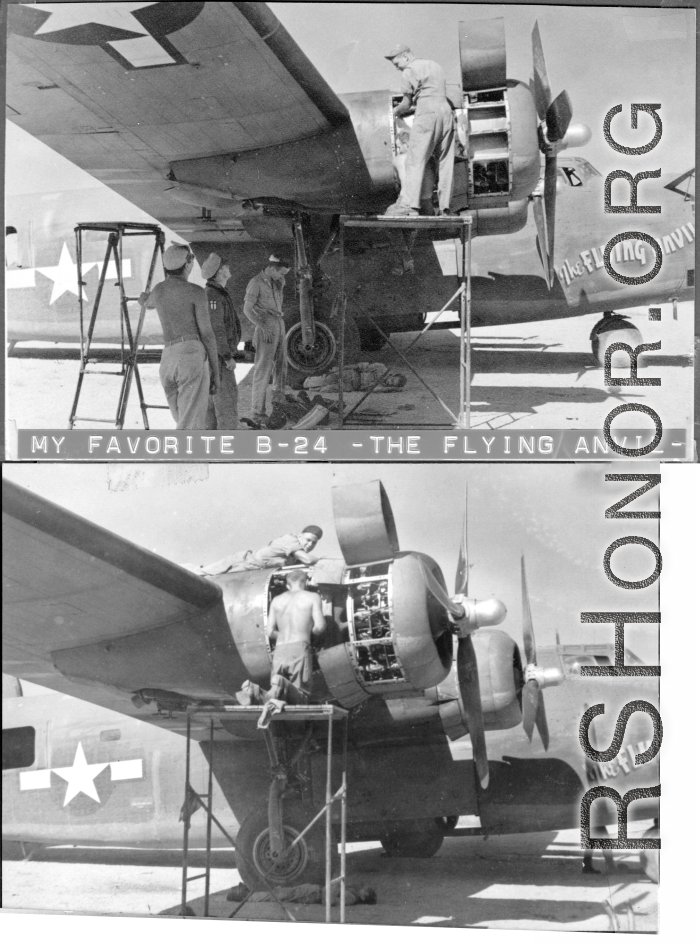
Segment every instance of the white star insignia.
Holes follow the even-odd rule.
[[[57,32],[69,28],[91,24],[109,26],[125,31],[142,35],[148,35],[148,31],[143,26],[133,15],[133,11],[155,4],[151,2],[135,2],[113,3],[35,3],[31,7],[52,14],[36,31],[34,35]]]
[[[52,768],[53,772],[68,782],[63,805],[65,807],[78,793],[83,793],[99,803],[101,802],[97,793],[94,780],[108,765],[108,763],[87,764],[81,741],[79,742],[72,767]]]
[[[78,291],[77,268],[72,259],[66,243],[64,242],[58,264],[54,266],[44,267],[38,267],[37,271],[53,281],[52,293],[49,304],[51,305],[66,292],[70,292],[77,297]],[[83,275],[88,267],[83,264]],[[82,296],[85,301],[87,297],[83,290]],[[90,263],[89,269],[98,263]]]

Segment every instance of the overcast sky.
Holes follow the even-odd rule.
[[[636,486],[603,481],[611,465],[548,465],[533,463],[505,465],[391,465],[267,464],[195,466],[123,466],[49,465],[5,467],[6,477],[171,560],[183,563],[211,562],[231,552],[261,547],[277,536],[316,524],[326,531],[317,551],[328,557],[341,556],[332,521],[331,486],[380,477],[390,498],[402,550],[419,550],[435,558],[443,570],[449,590],[453,589],[466,484],[469,488],[470,596],[501,598],[510,611],[504,627],[521,644],[519,557],[524,550],[538,643],[552,645],[557,626],[563,642],[612,641],[612,630],[580,625],[579,614],[585,610],[637,610],[657,608],[657,585],[648,590],[619,590],[605,576],[602,565],[604,551],[613,539],[634,533],[657,541],[658,521],[605,520],[605,509]],[[652,554],[647,550],[627,546],[614,552],[614,571],[625,580],[641,580],[653,571]],[[648,659],[655,643],[653,630],[630,633],[630,647]],[[182,475],[189,467],[198,482],[163,485],[165,476]],[[659,508],[657,488],[638,503],[639,510]],[[143,487],[127,487],[135,475],[142,476]],[[623,471],[623,464],[614,464],[614,472]]]
[[[617,168],[636,171],[661,168],[662,173],[688,170],[694,164],[695,66],[695,14],[694,10],[649,8],[513,5],[505,8],[508,77],[528,81],[532,73],[531,32],[536,19],[539,23],[553,95],[567,88],[573,104],[574,120],[588,124],[594,134],[590,144],[574,153],[587,157],[604,175]],[[398,74],[383,56],[399,39],[410,43],[418,55],[436,59],[445,67],[449,82],[459,83],[458,21],[496,13],[498,6],[471,4],[443,4],[271,3],[272,10],[337,93],[398,88]],[[7,194],[87,186],[93,181],[8,122],[7,145]],[[664,129],[661,143],[646,158],[625,158],[613,152],[602,138],[602,120],[611,106],[623,103],[627,115],[630,102],[660,102]],[[640,116],[639,138],[627,143],[638,144],[649,140],[650,116]],[[622,141],[623,115],[613,127]]]

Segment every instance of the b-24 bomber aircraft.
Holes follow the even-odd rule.
[[[234,276],[227,287],[238,299],[269,249],[294,254],[296,291],[288,306],[288,359],[300,373],[321,373],[336,360],[343,302],[339,290],[339,215],[380,214],[397,197],[397,165],[406,131],[391,114],[398,97],[387,90],[336,95],[266,4],[245,2],[115,3],[17,3],[8,8],[8,117],[191,243],[199,262],[214,250],[229,262]],[[533,73],[528,83],[507,77],[503,17],[461,22],[458,37],[462,84],[450,90],[458,133],[452,212],[473,216],[472,324],[490,326],[605,312],[591,334],[593,352],[602,364],[606,347],[615,340],[638,346],[642,335],[626,317],[612,310],[691,299],[694,295],[694,172],[667,175],[655,185],[663,196],[663,215],[645,218],[645,229],[663,249],[663,266],[652,281],[629,286],[612,279],[603,266],[602,248],[622,230],[618,217],[604,214],[603,177],[583,158],[564,159],[561,151],[586,144],[591,130],[575,122],[567,92],[553,96],[538,26],[532,31]],[[345,235],[345,362],[358,361],[360,348],[379,349],[390,332],[422,328],[426,312],[439,310],[459,286],[455,232],[348,229]],[[622,276],[638,277],[651,271],[655,256],[645,241],[629,240],[614,247],[613,264]],[[432,213],[430,173],[426,173],[424,212]],[[118,319],[112,335],[98,332],[102,340],[120,340]]]
[[[3,485],[4,589],[3,672],[63,693],[22,699],[20,681],[5,703],[3,737],[3,837],[28,842],[176,845],[182,835],[178,815],[184,799],[183,758],[188,720],[202,753],[194,749],[192,764],[201,781],[212,766],[216,818],[235,839],[238,868],[248,887],[324,881],[325,830],[314,828],[287,852],[325,801],[327,758],[326,725],[321,721],[288,722],[278,743],[273,777],[268,742],[236,697],[246,679],[268,689],[272,656],[266,627],[271,600],[286,589],[284,567],[204,578],[141,548],[6,480]],[[334,704],[347,710],[348,840],[379,840],[391,856],[431,856],[450,835],[532,832],[577,827],[582,794],[600,782],[624,792],[657,783],[657,761],[636,768],[631,757],[649,746],[649,726],[640,712],[630,717],[620,762],[593,764],[578,745],[578,724],[588,705],[604,702],[610,719],[616,718],[625,698],[612,699],[605,679],[581,677],[581,665],[612,664],[613,646],[593,644],[537,648],[524,563],[521,576],[523,652],[510,635],[497,627],[507,613],[501,601],[469,598],[465,524],[453,596],[448,593],[440,567],[425,554],[400,550],[388,496],[379,480],[333,488],[333,514],[343,559],[325,559],[303,566],[323,602],[326,627],[315,655],[311,704]],[[591,809],[596,825],[616,823],[615,806],[598,798]],[[338,789],[344,744],[341,724],[332,746],[334,789]],[[657,817],[658,799],[632,803],[630,820]],[[283,855],[271,855],[274,817],[283,823]],[[650,703],[658,703],[654,679],[637,679]],[[202,817],[192,819],[192,842],[203,840]],[[459,816],[479,816],[480,827],[458,827]],[[270,787],[284,774],[282,794]]]

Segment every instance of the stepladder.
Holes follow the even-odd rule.
[[[75,228],[80,330],[80,364],[78,378],[69,418],[69,428],[73,429],[76,423],[105,423],[120,429],[124,427],[132,383],[136,385],[144,428],[150,429],[148,409],[168,409],[165,405],[146,403],[138,362],[139,353],[142,349],[141,339],[147,306],[140,299],[151,291],[158,260],[162,260],[165,238],[162,230],[157,224],[120,222],[78,223]],[[106,302],[105,290],[112,277],[117,291],[120,337],[117,363],[103,368],[95,353],[96,330]],[[111,376],[120,381],[115,413],[111,416],[99,416],[78,415],[79,404],[87,392],[85,385],[86,376],[95,374]],[[125,282],[128,277],[125,264],[125,242],[151,237],[154,241],[148,264],[146,280],[142,295],[128,295]],[[108,237],[104,259],[100,266],[98,283],[89,316],[86,316],[86,300],[84,290],[83,244],[86,236],[103,234]],[[139,303],[138,317],[134,317],[129,309],[130,303]]]

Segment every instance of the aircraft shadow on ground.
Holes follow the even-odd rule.
[[[112,847],[62,846],[48,846],[38,847],[34,844],[26,843],[24,853],[19,842],[2,842],[2,861],[22,861],[29,853],[32,861],[71,864],[84,864],[122,866],[181,867],[182,863],[182,851],[177,849],[159,849]],[[211,867],[218,869],[236,869],[235,852],[231,849],[213,849],[211,853]],[[189,852],[189,868],[203,869],[205,865],[205,851],[196,849]]]
[[[551,350],[515,350],[510,349],[495,351],[489,346],[482,348],[474,348],[472,352],[472,362],[475,373],[514,373],[553,374],[578,372],[586,368],[594,368],[602,371],[592,354],[580,352],[563,352]],[[638,363],[640,369],[649,370],[662,367],[687,367],[692,365],[691,357],[683,355],[665,355],[651,356],[640,355]],[[620,372],[620,376],[624,376],[624,372]]]
[[[531,838],[525,855],[515,845],[485,854],[481,840],[449,840],[438,855],[430,859],[393,859],[383,856],[378,849],[349,852],[347,858],[348,884],[354,886],[369,885],[376,889],[378,906],[354,906],[347,909],[346,920],[350,923],[459,927],[496,922],[538,922],[543,928],[604,917],[607,930],[634,930],[632,908],[647,896],[646,889],[626,899],[615,914],[607,900],[610,880],[617,886],[647,881],[644,875],[619,873],[607,875],[601,859],[600,874],[582,876],[581,855],[574,850],[562,850],[566,857],[545,858],[544,854],[556,833],[538,834],[534,846]],[[236,915],[236,920],[289,920],[278,903],[247,903]],[[325,909],[319,905],[287,904],[297,921],[320,922],[325,921]],[[210,895],[210,917],[228,918],[237,905],[226,901],[226,890]],[[200,917],[204,911],[204,895],[188,897],[188,906]],[[552,886],[571,888],[571,897],[547,898],[547,889]],[[577,896],[581,889],[600,889],[599,900],[580,900]],[[166,915],[180,914],[180,901],[160,913]],[[497,897],[478,897],[497,885],[501,885]],[[532,886],[542,887],[542,897],[532,893]],[[520,898],[517,893],[518,885],[529,887]],[[331,920],[338,921],[338,912],[334,907]],[[614,898],[620,901],[619,889]]]
[[[483,386],[474,383],[472,387],[472,421],[475,425],[479,423],[478,413],[496,411],[500,413],[521,413],[534,412],[536,408],[555,403],[588,404],[597,404],[606,402],[612,395],[605,390],[588,387],[535,387]],[[620,397],[620,403],[625,401]]]

